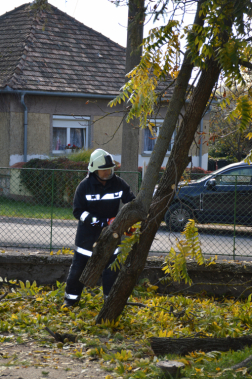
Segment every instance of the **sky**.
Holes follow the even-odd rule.
[[[122,46],[126,47],[127,27],[127,22],[128,10],[126,6],[117,7],[107,0],[49,0],[48,2],[81,22],[116,42]],[[29,2],[29,0],[7,0],[9,1],[0,0],[0,15],[12,10],[21,5]],[[152,24],[148,23],[145,27],[145,37],[150,29]],[[164,22],[160,21],[157,25]]]

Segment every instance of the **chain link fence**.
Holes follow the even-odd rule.
[[[75,190],[79,183],[86,175],[86,171],[64,170],[0,168],[0,247],[43,249],[48,250],[67,248],[74,249],[75,235],[78,221],[72,216],[72,202]],[[188,176],[178,192],[172,205],[167,212],[164,220],[161,224],[150,250],[151,255],[160,254],[165,256],[172,246],[176,249],[176,245],[182,237],[181,231],[189,218],[196,218],[199,231],[202,250],[205,256],[217,255],[234,259],[241,257],[246,258],[252,256],[252,176],[245,176],[223,175],[207,186],[198,174],[198,181],[194,173],[193,181]],[[129,175],[129,181],[133,180],[138,190],[141,183],[141,172],[117,172],[116,175],[121,176],[126,180]]]

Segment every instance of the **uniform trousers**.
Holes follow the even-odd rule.
[[[68,294],[72,295],[76,295],[78,296],[77,300],[79,300],[83,289],[85,285],[79,281],[79,279],[90,257],[74,251],[74,255],[67,279],[66,292],[66,298]],[[102,273],[102,278],[103,292],[107,297],[119,273],[119,269],[117,267],[116,272],[109,267],[111,263],[113,263],[117,256],[113,254]]]

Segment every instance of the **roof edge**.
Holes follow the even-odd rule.
[[[0,89],[0,94],[13,94],[32,95],[51,96],[72,97],[88,98],[105,99],[109,100],[110,99],[114,99],[114,97],[118,95],[116,94],[112,95],[102,94],[96,94],[92,93],[92,94],[87,93],[75,92],[70,92],[50,91],[40,91],[34,90],[36,91],[28,90],[24,90],[12,89],[8,84],[4,89]]]

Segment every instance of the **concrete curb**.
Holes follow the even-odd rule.
[[[180,292],[186,294],[194,294],[202,292],[209,294],[221,296],[222,295],[227,295],[236,297],[242,295],[247,296],[252,292],[248,289],[252,282],[252,262],[240,261],[219,261],[207,267],[203,265],[201,267],[192,261],[188,261],[187,266],[189,275],[193,282],[192,286],[182,283],[177,283],[170,281],[163,284],[159,281],[164,275],[162,268],[163,259],[154,256],[148,258],[146,265],[139,279],[148,278],[151,284],[158,286],[158,292],[165,294],[174,294]],[[4,253],[0,254],[0,277],[10,279],[15,279],[24,281],[28,280],[31,282],[36,281],[38,285],[42,285],[53,284],[57,281],[62,282],[66,281],[68,272],[72,259],[72,255],[51,255],[44,253],[18,253],[13,252],[9,253]]]

